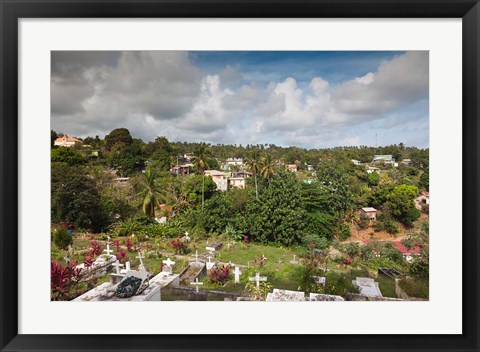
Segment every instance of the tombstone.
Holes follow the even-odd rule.
[[[293,258],[294,259],[289,262],[292,264],[296,264],[300,263],[296,260],[296,256],[294,253]]]
[[[120,272],[121,274],[125,274],[129,271],[131,270],[131,266],[130,261],[127,261],[125,264],[125,269],[121,269]]]
[[[103,249],[103,252],[106,252],[107,256],[112,257],[110,256],[114,256],[109,253],[113,252],[113,250],[110,250],[110,245],[111,244],[107,243],[107,247],[104,251]]]
[[[259,273],[257,272],[255,276],[256,277],[251,277],[250,276],[249,281],[255,281],[256,283],[257,288],[261,287],[260,286],[260,282],[262,281],[263,282],[267,281],[267,277],[261,277]]]
[[[120,267],[122,267],[125,265],[121,264],[120,264],[119,260],[116,260],[115,263],[111,264],[114,268],[115,266],[115,272],[118,276],[120,273]]]
[[[136,258],[140,260],[139,271],[149,272],[148,271],[148,267],[143,263],[142,259],[146,257],[141,256],[140,252],[138,252],[138,256]]]
[[[195,262],[198,263],[199,262],[198,257],[198,251],[197,249],[195,256]]]
[[[70,257],[70,252],[68,251],[66,251],[66,254],[64,258],[66,262],[67,265],[70,265],[71,260]]]
[[[162,263],[165,264],[162,269],[162,273],[163,272],[171,274],[172,272],[172,265],[176,264],[169,258],[166,259],[168,260],[163,260]]]
[[[207,270],[209,270],[216,264],[213,262],[211,262],[211,260],[213,257],[214,256],[211,255],[207,256],[208,260],[208,264],[207,262],[206,265]]]
[[[198,295],[199,291],[199,286],[202,285],[203,285],[203,283],[198,281],[198,276],[195,280],[195,282],[190,282],[190,285],[195,285],[196,287],[196,292]]]
[[[190,242],[191,239],[189,235],[188,231],[186,231],[184,236],[183,239],[184,241],[189,242]]]
[[[209,245],[206,246],[206,250],[210,252],[214,252],[220,250],[222,248],[223,244],[222,242],[216,242],[218,243],[213,243]]]
[[[235,276],[235,283],[240,283],[240,275],[243,273],[239,270],[241,269],[237,266],[235,266],[234,274]]]

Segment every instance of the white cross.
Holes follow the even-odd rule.
[[[208,259],[209,264],[211,262],[211,258],[214,258],[210,255],[207,257]]]
[[[120,267],[123,267],[124,265],[119,263],[119,260],[116,260],[115,263],[111,264],[111,265],[115,267],[116,273],[117,275],[120,274]]]
[[[143,265],[143,263],[142,258],[146,258],[144,257],[142,257],[140,253],[141,252],[138,252],[138,256],[136,258],[140,260],[140,264]]]
[[[130,271],[131,267],[130,265],[130,261],[127,261],[125,265],[126,268],[121,270],[120,273],[128,273],[126,272]]]
[[[176,263],[170,260],[172,259],[168,258],[169,259],[162,261],[164,265],[165,263],[170,269],[171,265],[173,265]]]
[[[198,262],[198,251],[197,249],[195,256],[196,260],[195,258],[195,261]]]
[[[108,256],[112,256],[111,255],[110,253],[114,251],[112,250],[110,250],[110,245],[111,244],[107,243],[107,248],[103,251],[106,252]]]
[[[235,278],[235,283],[240,283],[240,275],[243,273],[239,270],[241,269],[237,266],[235,266],[235,272],[234,270]]]
[[[196,293],[199,293],[199,285],[203,285],[203,283],[198,281],[198,276],[195,280],[195,282],[190,282],[191,285],[195,285],[196,287]]]
[[[260,281],[267,281],[267,277],[261,277],[259,273],[257,272],[255,276],[256,277],[251,277],[250,276],[249,281],[256,281],[256,285],[258,289],[260,285]]]
[[[297,260],[296,259],[296,255],[294,253],[293,257],[293,261]]]
[[[110,241],[111,239],[111,237],[109,236],[107,236],[107,241]]]

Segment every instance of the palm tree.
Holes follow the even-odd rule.
[[[259,151],[257,149],[253,149],[247,156],[245,163],[247,167],[247,170],[251,172],[253,175],[255,179],[256,200],[257,198],[258,200],[258,193],[257,174],[260,172],[261,168],[261,160]]]
[[[199,174],[203,174],[203,171],[205,171],[205,168],[209,168],[207,159],[210,155],[210,153],[205,146],[205,145],[201,144],[203,145],[198,146],[193,153],[193,156],[192,161]]]
[[[262,164],[261,173],[264,178],[268,180],[274,175],[276,166],[272,154],[269,153],[268,152],[262,160]]]
[[[142,207],[144,214],[151,218],[155,218],[155,210],[156,206],[159,206],[159,200],[162,195],[158,184],[157,175],[156,171],[152,167],[148,167],[145,172],[140,175],[139,181],[136,185],[137,196],[141,199]]]

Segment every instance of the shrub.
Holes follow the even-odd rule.
[[[90,247],[89,252],[92,257],[96,257],[100,255],[102,252],[102,248],[99,243],[95,242],[97,241],[93,241],[90,243]]]
[[[55,230],[53,234],[53,240],[55,244],[57,247],[65,250],[69,248],[67,247],[73,243],[73,241],[72,236],[68,234],[67,230],[63,228],[58,228],[60,229]]]
[[[174,249],[176,255],[177,254],[185,254],[187,251],[187,244],[180,239],[178,238],[174,240],[173,240],[169,243],[172,248]]]
[[[221,265],[221,266],[217,264],[210,270],[209,279],[210,279],[210,283],[219,284],[224,284],[228,281],[230,272],[230,267],[227,265]]]
[[[390,234],[396,234],[399,232],[399,228],[397,224],[394,221],[390,220],[386,220],[384,224],[386,232]]]
[[[383,230],[384,228],[384,223],[381,221],[376,220],[378,221],[375,223],[374,230],[375,232],[379,232]]]
[[[343,224],[340,230],[340,232],[339,236],[340,240],[344,240],[348,239],[351,235],[351,232],[349,226],[347,224]]]
[[[56,261],[51,261],[51,296],[52,300],[64,300],[69,299],[70,290],[73,284],[77,283],[80,276],[80,269],[75,269],[76,263],[71,261],[69,265],[65,266]]]
[[[128,261],[129,261],[128,255],[126,253],[123,249],[120,249],[116,254],[117,261],[118,259],[120,263],[124,264]]]

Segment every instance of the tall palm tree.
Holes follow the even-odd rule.
[[[261,159],[259,151],[257,149],[253,149],[247,156],[245,162],[248,171],[250,171],[253,175],[255,179],[256,200],[257,198],[258,200],[258,190],[257,175],[261,170],[262,166],[261,165]]]
[[[151,218],[155,218],[155,208],[160,205],[159,201],[162,196],[160,188],[158,183],[156,171],[152,167],[148,167],[145,171],[139,178],[139,182],[135,185],[136,187],[137,196],[141,199],[142,207],[144,214]]]
[[[208,162],[208,158],[210,155],[209,151],[206,149],[205,145],[200,145],[194,150],[192,161],[199,174],[203,174],[204,170],[209,167]]]
[[[262,163],[261,174],[267,181],[274,175],[276,166],[275,162],[273,158],[272,154],[268,153],[262,158]]]

